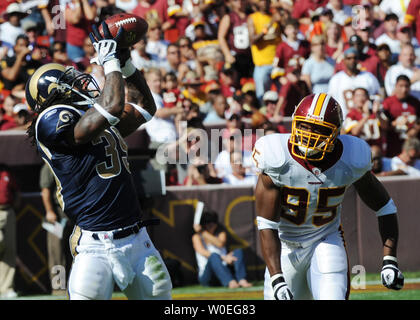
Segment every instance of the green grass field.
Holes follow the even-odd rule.
[[[405,285],[403,289],[399,291],[389,290],[382,286],[380,279],[380,274],[366,274],[366,289],[352,289],[350,295],[350,300],[420,300],[420,272],[405,272]],[[173,300],[263,300],[263,281],[253,283],[254,287],[248,288],[229,289],[222,287],[205,287],[198,285],[173,288]],[[19,300],[66,300],[67,296],[38,295],[40,296],[24,296],[16,298]],[[117,300],[126,299],[122,293],[117,292],[113,294],[113,299]]]

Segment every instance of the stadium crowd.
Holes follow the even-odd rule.
[[[150,137],[150,148],[157,150],[161,145],[182,142],[194,128],[223,127],[223,151],[207,165],[192,162],[187,165],[165,166],[168,185],[192,185],[214,183],[244,184],[255,182],[249,159],[257,135],[243,136],[244,128],[263,129],[265,134],[290,131],[290,118],[295,107],[303,97],[311,93],[328,92],[342,105],[344,120],[342,133],[356,135],[367,141],[378,153],[382,165],[375,173],[379,175],[407,174],[420,175],[419,149],[417,140],[420,136],[420,23],[414,19],[419,14],[420,0],[308,0],[295,3],[289,0],[266,1],[246,0],[44,0],[40,1],[3,1],[0,7],[0,59],[0,130],[26,130],[33,115],[25,103],[24,95],[25,83],[37,67],[48,62],[62,63],[93,75],[101,86],[104,81],[102,69],[89,61],[96,55],[88,36],[91,26],[118,12],[132,13],[145,19],[149,25],[147,34],[131,49],[133,64],[144,72],[158,108],[154,119],[143,127]],[[242,135],[242,143],[233,146],[230,138],[236,134]],[[402,156],[406,140],[413,150],[408,157]],[[232,158],[243,160],[241,166],[231,165]],[[187,152],[194,141],[187,145]]]

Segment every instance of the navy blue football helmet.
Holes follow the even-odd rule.
[[[80,72],[72,67],[66,67],[57,63],[49,63],[37,69],[31,77],[26,83],[25,94],[28,105],[33,111],[38,112],[50,106],[57,101],[61,102],[66,101],[70,104],[77,107],[84,108],[94,103],[94,98],[99,95],[100,89],[97,83],[91,75]]]

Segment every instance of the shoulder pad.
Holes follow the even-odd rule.
[[[286,160],[284,151],[283,146],[284,134],[269,134],[271,135],[264,136],[258,139],[255,144],[252,155],[253,162],[259,172],[263,172],[272,168],[278,168],[282,167]]]
[[[371,149],[369,145],[364,140],[354,136],[350,135],[340,135],[339,138],[343,144],[343,160],[353,169],[356,176],[361,177],[365,173],[371,169]]]
[[[57,105],[59,106],[54,106],[43,111],[38,117],[36,125],[36,140],[47,146],[62,145],[67,144],[64,137],[66,132],[74,127],[75,123],[79,120],[82,114],[81,111],[71,106],[63,105]]]

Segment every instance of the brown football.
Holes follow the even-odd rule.
[[[126,13],[119,13],[107,18],[105,21],[113,37],[115,37],[119,31],[120,27],[123,27],[125,31],[123,38],[117,44],[122,48],[127,48],[133,45],[139,41],[147,32],[148,26],[147,22],[143,19],[135,15]],[[101,24],[98,28],[100,34],[103,36],[103,29]]]

